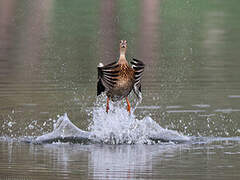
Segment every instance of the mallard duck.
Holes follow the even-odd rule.
[[[115,101],[119,101],[123,99],[124,98],[126,98],[127,106],[127,111],[130,113],[131,106],[129,100],[128,101],[128,96],[133,89],[134,92],[138,98],[141,98],[141,79],[143,74],[144,68],[144,63],[141,61],[134,58],[133,59],[130,63],[132,64],[132,67],[130,67],[127,61],[125,56],[127,47],[127,41],[125,40],[121,40],[120,43],[120,52],[119,61],[115,62],[105,65],[99,62],[98,69],[97,95],[100,95],[101,93],[106,91],[107,99],[106,111],[108,114],[109,108],[109,101],[111,100],[115,102]]]

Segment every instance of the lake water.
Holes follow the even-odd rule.
[[[95,0],[89,1],[77,0],[71,1],[38,0],[34,1],[28,0],[0,0],[0,179],[157,179],[240,179],[240,59],[240,22],[240,0],[181,0],[148,0],[117,1],[107,0],[101,1]],[[142,83],[143,101],[138,103],[133,93],[129,97],[134,109],[131,116],[126,115],[126,105],[124,101],[119,106],[111,105],[111,112],[109,116],[104,113],[106,97],[96,98],[97,66],[99,62],[108,63],[118,59],[119,51],[119,42],[122,38],[128,40],[127,59],[134,57],[144,61],[146,66]],[[127,126],[128,121],[140,123],[147,127],[148,121],[153,123],[146,133],[150,133],[156,129],[163,128],[167,135],[168,130],[175,130],[180,136],[192,140],[182,143],[169,142],[154,144],[143,143],[137,139],[137,143],[123,144],[81,144],[63,143],[37,144],[20,142],[21,138],[33,138],[44,135],[53,131],[58,118],[67,113],[70,121],[82,130],[98,132],[99,138],[110,138],[111,133],[120,134],[129,130]],[[133,136],[142,129],[136,129],[128,133]],[[99,114],[98,108],[103,109]]]

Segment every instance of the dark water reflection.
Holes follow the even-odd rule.
[[[223,140],[218,141],[205,144],[187,144],[181,145],[171,144],[148,146],[150,145],[135,145],[131,146],[127,145],[109,145],[105,146],[99,145],[72,145],[66,144],[36,145],[21,144],[15,143],[1,143],[0,154],[1,154],[0,161],[1,178],[8,177],[31,179],[89,179],[135,179],[139,178],[146,179],[239,179],[239,141]],[[11,168],[14,174],[9,173]]]
[[[120,39],[128,39],[128,60],[134,57],[144,60],[146,67],[143,83],[143,100],[136,110],[136,114],[141,117],[149,115],[162,126],[170,129],[174,129],[187,135],[233,137],[240,136],[240,90],[240,63],[239,14],[240,8],[238,0],[225,1],[221,0],[188,0],[116,1],[107,0],[103,1],[69,1],[40,0],[34,1],[0,0],[0,136],[20,137],[19,136],[39,135],[52,130],[53,119],[59,114],[67,112],[71,120],[79,127],[83,129],[87,129],[96,98],[96,66],[99,61],[106,63],[116,60],[118,53],[118,43]],[[0,168],[0,175],[4,172],[9,173],[6,169],[11,166],[15,174],[24,175],[24,168],[36,168],[27,177],[37,176],[34,172],[45,172],[39,179],[44,178],[51,172],[61,173],[62,177],[69,178],[71,173],[75,178],[79,175],[85,177],[108,178],[119,174],[127,178],[127,168],[121,172],[121,160],[124,156],[131,155],[135,164],[129,164],[129,177],[155,178],[160,177],[168,179],[180,177],[184,179],[192,179],[196,174],[201,179],[235,179],[239,174],[238,153],[231,155],[239,145],[235,141],[228,154],[228,145],[222,144],[218,145],[202,146],[196,150],[194,145],[186,148],[182,146],[130,147],[126,146],[114,147],[92,147],[51,145],[45,147],[6,143],[1,143],[0,149],[2,161]],[[108,156],[110,161],[112,157],[119,156],[119,160],[115,162],[116,168],[108,173],[108,165],[104,166],[95,164],[105,159],[97,156],[102,154]],[[145,159],[141,160],[137,153],[142,153]],[[58,158],[70,157],[73,150],[72,158],[63,160]],[[159,152],[153,155],[148,155],[148,151]],[[75,157],[79,157],[76,164],[74,163]],[[131,163],[128,159],[122,163]],[[213,154],[208,154],[213,148]],[[181,170],[172,172],[176,168]],[[171,154],[164,154],[163,151]],[[161,172],[155,175],[157,171]]]

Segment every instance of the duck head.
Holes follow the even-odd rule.
[[[127,41],[125,40],[121,40],[120,43],[120,55],[125,55],[127,47]]]

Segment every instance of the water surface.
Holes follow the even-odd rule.
[[[225,1],[221,0],[187,0],[117,1],[67,1],[41,0],[33,1],[1,0],[0,5],[0,134],[1,139],[0,144],[0,178],[51,179],[56,178],[61,179],[115,179],[135,178],[150,179],[239,179],[239,171],[240,101],[240,71],[239,30],[240,7],[238,0]],[[133,105],[136,119],[140,120],[149,117],[163,128],[174,130],[188,137],[203,137],[203,139],[189,143],[179,144],[169,143],[153,145],[102,145],[56,144],[42,145],[26,144],[18,142],[13,138],[39,136],[51,132],[58,117],[67,113],[71,122],[83,130],[88,130],[92,122],[97,120],[93,110],[97,107],[96,92],[96,82],[97,76],[96,67],[99,62],[108,63],[118,59],[118,44],[120,39],[126,39],[128,43],[127,57],[128,61],[133,57],[143,60],[146,65],[142,86],[143,96],[142,102],[137,107],[134,95],[130,95],[130,100]],[[101,100],[104,108],[104,96]]]

